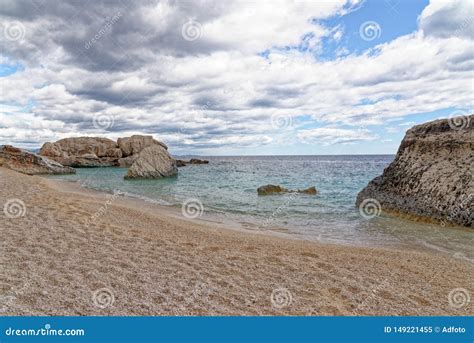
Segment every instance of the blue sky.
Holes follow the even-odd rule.
[[[469,1],[415,0],[298,2],[278,0],[270,4],[262,2],[230,1],[226,7],[197,2],[187,5],[158,0],[147,3],[113,4],[100,1],[88,7],[76,2],[66,2],[59,10],[48,2],[35,9],[23,0],[6,5],[0,14],[4,28],[0,41],[0,143],[35,149],[45,142],[71,136],[105,136],[113,139],[134,134],[150,134],[167,143],[175,154],[238,155],[284,154],[394,154],[406,130],[414,125],[439,118],[470,113],[473,102],[473,57],[472,52],[473,7]]]

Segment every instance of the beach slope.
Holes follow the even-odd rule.
[[[474,268],[472,263],[440,254],[390,249],[361,248],[320,244],[256,233],[226,229],[216,224],[190,221],[171,214],[164,208],[127,198],[72,189],[65,183],[56,182],[37,176],[28,176],[0,167],[0,206],[1,253],[0,292],[2,315],[392,315],[474,315],[472,303],[459,297],[460,292],[473,296]]]

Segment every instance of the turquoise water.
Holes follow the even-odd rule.
[[[365,218],[355,206],[356,194],[374,177],[381,174],[383,170],[394,159],[393,155],[367,156],[269,156],[247,157],[203,157],[210,160],[209,165],[190,165],[179,169],[179,177],[159,180],[123,180],[126,168],[111,168],[77,169],[77,175],[53,176],[60,179],[79,182],[84,187],[110,192],[119,190],[129,195],[162,204],[182,208],[182,204],[191,199],[198,203],[200,218],[238,224],[247,230],[267,230],[284,232],[305,239],[356,245],[382,246],[405,245],[427,249],[435,249],[442,253],[456,254],[460,258],[473,259],[474,231],[443,227],[439,225],[418,223],[383,215]],[[278,184],[290,189],[300,189],[316,186],[318,195],[293,194],[259,197],[255,189],[266,184]]]

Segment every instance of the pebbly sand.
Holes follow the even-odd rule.
[[[267,234],[238,231],[218,224],[187,220],[166,208],[136,200],[80,189],[64,182],[53,181],[37,176],[28,176],[0,167],[0,250],[0,315],[343,315],[474,315],[471,298],[474,294],[474,266],[471,262],[433,253],[391,249],[351,247],[314,243]]]

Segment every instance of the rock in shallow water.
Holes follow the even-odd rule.
[[[400,146],[395,159],[384,171],[382,175],[375,178],[358,194],[356,205],[360,206],[365,199],[374,199],[379,202],[382,210],[394,213],[433,220],[442,223],[448,223],[472,227],[474,220],[474,181],[473,177],[474,159],[474,115],[462,117],[464,125],[456,126],[453,120],[442,119],[415,126],[408,130]]]
[[[142,150],[133,164],[129,169],[124,178],[127,179],[157,179],[165,177],[169,177],[177,175],[178,171],[176,162],[162,146],[158,145],[152,145]]]
[[[299,193],[313,195],[317,194],[317,190],[314,186],[303,190],[289,190],[285,188],[278,185],[273,185],[269,184],[269,185],[262,186],[257,189],[258,196],[259,195],[271,195],[275,194],[292,193]]]
[[[43,174],[72,174],[76,172],[73,168],[66,167],[57,162],[30,152],[8,145],[0,146],[0,165],[19,172],[30,175]]]
[[[177,164],[178,167],[182,167],[186,166],[190,164],[209,164],[209,161],[207,160],[203,160],[194,158],[192,159],[188,160],[190,161],[182,160],[178,159],[176,160]]]

